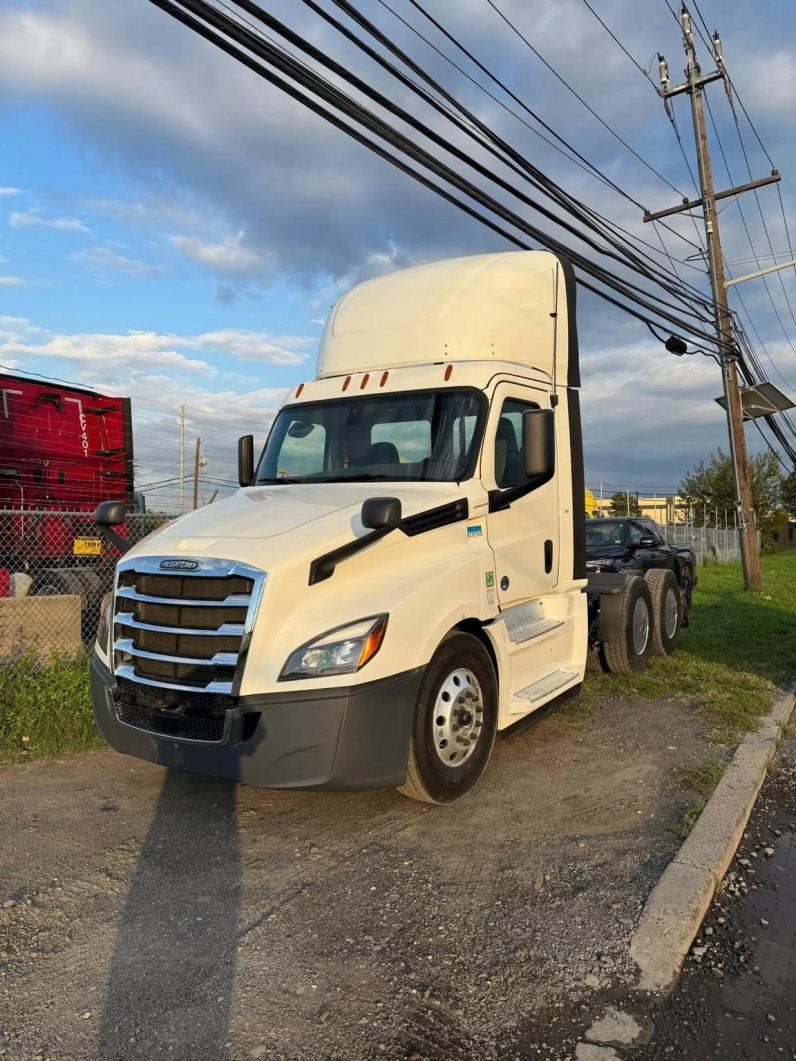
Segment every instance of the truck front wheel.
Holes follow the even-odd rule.
[[[482,775],[490,755],[495,737],[497,718],[497,684],[492,661],[487,651],[477,638],[467,633],[456,632],[447,636],[436,651],[426,670],[414,716],[406,778],[399,791],[410,798],[436,804],[450,802],[471,789]]]

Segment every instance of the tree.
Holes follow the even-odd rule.
[[[792,519],[796,519],[796,470],[782,480],[781,489],[781,498],[782,506],[787,516]]]
[[[735,495],[731,457],[720,448],[715,453],[711,453],[709,461],[700,460],[683,478],[680,484],[681,511],[689,514],[693,523],[711,526],[725,521],[733,522],[735,510]],[[770,534],[781,521],[783,479],[779,459],[775,453],[768,451],[752,456],[749,462],[753,502],[758,527],[765,535]]]
[[[612,516],[637,516],[641,515],[641,510],[639,505],[637,496],[635,492],[622,492],[613,494],[610,500],[609,513]]]

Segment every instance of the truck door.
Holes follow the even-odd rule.
[[[498,504],[491,503],[487,522],[489,543],[495,555],[495,585],[501,607],[522,602],[549,591],[557,584],[559,558],[558,493],[557,476],[516,500],[507,508],[499,508],[499,492],[525,482],[521,447],[523,414],[528,408],[550,408],[550,394],[545,390],[513,384],[499,384],[492,401],[485,439],[482,466],[482,479],[488,491],[497,491]]]

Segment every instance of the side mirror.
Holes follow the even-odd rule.
[[[402,517],[402,508],[400,499],[393,497],[376,497],[368,499],[363,503],[361,513],[361,520],[364,527],[378,531],[389,531],[398,526]]]
[[[523,468],[526,479],[531,480],[547,479],[553,474],[555,467],[555,431],[553,410],[545,409],[526,410],[523,416],[522,432],[523,452]]]
[[[96,509],[94,519],[101,531],[102,535],[113,547],[122,552],[126,552],[132,547],[130,541],[118,534],[114,528],[124,523],[127,515],[127,507],[124,501],[109,500],[99,504]]]
[[[127,510],[125,502],[121,501],[108,500],[103,502],[98,505],[95,511],[94,519],[97,524],[103,527],[114,527],[123,524],[125,521]]]
[[[239,438],[238,443],[238,464],[239,486],[244,487],[251,486],[254,478],[254,456],[253,435],[246,435]]]
[[[655,548],[659,544],[656,538],[651,536],[644,536],[640,538],[638,543],[638,547],[643,548]]]

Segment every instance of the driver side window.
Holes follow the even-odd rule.
[[[538,404],[511,398],[505,400],[502,407],[495,438],[495,480],[498,487],[502,489],[519,485],[525,482],[522,453],[523,414],[528,410],[539,408]]]
[[[632,522],[629,526],[628,543],[631,545],[639,545],[642,537],[649,535],[649,531],[642,528],[639,524]]]

